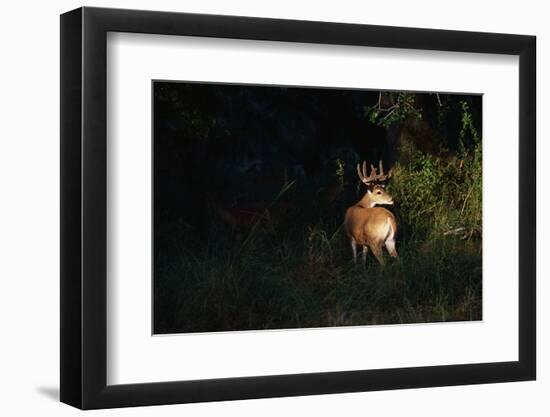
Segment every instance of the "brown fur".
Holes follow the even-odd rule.
[[[395,236],[397,232],[397,224],[394,215],[388,210],[382,207],[376,207],[377,204],[394,204],[391,196],[379,185],[374,185],[357,204],[347,209],[344,222],[345,229],[346,233],[350,240],[354,254],[354,261],[356,258],[356,245],[363,246],[363,256],[365,261],[368,249],[370,248],[375,256],[382,265],[384,263],[382,251],[384,245],[392,257],[397,257],[397,253],[395,249]]]

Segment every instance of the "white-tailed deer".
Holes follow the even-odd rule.
[[[369,247],[380,264],[384,264],[382,249],[384,245],[392,257],[397,257],[397,252],[395,246],[395,238],[397,231],[397,225],[394,215],[388,210],[382,207],[375,207],[379,205],[393,205],[393,200],[390,194],[385,191],[383,182],[388,180],[391,176],[391,170],[385,175],[383,170],[382,161],[379,161],[379,174],[375,167],[371,165],[371,172],[368,177],[366,162],[363,162],[362,171],[359,163],[357,166],[357,172],[360,179],[367,187],[367,192],[359,202],[347,209],[344,222],[345,231],[350,240],[353,253],[354,262],[357,262],[357,246],[362,246],[363,261],[365,262]]]

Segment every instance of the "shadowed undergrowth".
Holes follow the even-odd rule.
[[[328,220],[308,226],[303,209],[288,213],[283,221],[275,224],[267,212],[245,231],[233,230],[214,220],[207,234],[200,238],[180,224],[171,225],[171,244],[165,245],[169,250],[159,251],[155,260],[155,333],[198,332],[237,330],[412,323],[473,320],[481,319],[482,270],[481,265],[481,178],[477,170],[482,160],[473,152],[447,161],[419,154],[414,155],[409,164],[396,166],[391,192],[398,203],[395,210],[401,230],[398,242],[399,261],[389,261],[383,270],[370,254],[365,265],[352,263],[350,250],[341,226],[341,214],[346,202],[336,203]],[[276,207],[282,194],[291,199],[299,199],[300,192],[291,193],[289,185],[274,200],[272,207]]]
[[[156,82],[154,100],[154,280],[154,333],[198,332],[478,320],[482,318],[482,201],[481,96],[401,92]],[[370,253],[365,264],[353,264],[351,249],[342,227],[345,210],[362,198],[365,190],[356,173],[356,163],[364,161],[393,168],[393,176],[386,188],[396,204],[390,208],[398,223],[397,244],[398,260],[389,259],[384,270]]]

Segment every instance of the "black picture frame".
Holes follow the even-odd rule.
[[[61,370],[61,401],[81,409],[89,409],[335,393],[533,380],[536,376],[536,152],[535,136],[536,82],[536,37],[530,36],[272,19],[95,8],[84,7],[61,15]],[[106,272],[107,214],[106,131],[107,122],[106,99],[106,41],[108,32],[122,32],[278,41],[515,55],[519,56],[519,304],[519,361],[351,371],[116,385],[107,385],[106,301],[107,297]]]

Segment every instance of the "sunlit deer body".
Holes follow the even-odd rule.
[[[356,168],[360,179],[368,187],[367,192],[359,202],[347,209],[344,222],[345,231],[350,241],[353,253],[354,262],[357,262],[357,247],[362,246],[363,261],[365,262],[369,247],[380,264],[384,265],[383,250],[384,245],[392,257],[397,257],[397,252],[395,246],[395,239],[397,231],[397,225],[394,215],[388,210],[376,205],[393,205],[393,200],[390,194],[386,192],[382,183],[391,177],[391,170],[385,176],[381,160],[379,166],[380,171],[377,175],[377,169],[371,165],[371,174],[367,177],[366,162],[363,163],[362,172],[359,163]]]

